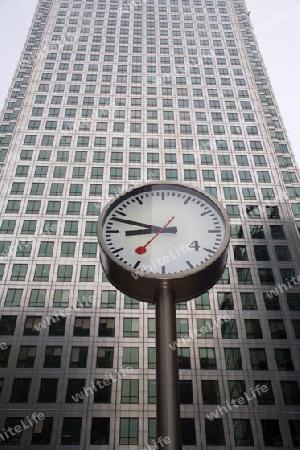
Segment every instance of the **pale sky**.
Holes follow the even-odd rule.
[[[255,31],[273,87],[295,155],[300,167],[300,32],[300,0],[246,0],[246,2]],[[3,109],[4,102],[28,32],[38,0],[0,0],[0,109]]]

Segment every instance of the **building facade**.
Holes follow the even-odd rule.
[[[0,442],[4,449],[64,448],[143,449],[155,441],[155,307],[124,296],[109,283],[101,269],[96,232],[97,217],[102,206],[127,187],[151,180],[178,180],[202,188],[220,200],[231,218],[231,241],[227,268],[215,287],[200,297],[178,305],[177,322],[183,449],[300,448],[299,383],[300,294],[299,259],[300,196],[299,174],[243,0],[40,0],[2,113],[0,130],[1,194],[0,240],[1,318],[0,380],[1,392]]]

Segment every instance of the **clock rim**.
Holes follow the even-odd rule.
[[[107,277],[112,284],[122,292],[141,301],[153,302],[155,291],[161,283],[166,283],[175,290],[176,301],[186,301],[197,296],[211,288],[218,280],[222,274],[226,265],[230,235],[230,223],[229,218],[225,209],[214,197],[203,190],[192,185],[175,181],[153,181],[151,182],[133,186],[112,199],[103,209],[98,219],[97,230],[97,235],[100,248],[100,260]],[[184,271],[170,274],[164,274],[139,271],[119,260],[109,249],[103,236],[102,232],[105,221],[109,213],[119,204],[123,201],[132,196],[134,191],[138,191],[134,195],[144,192],[145,187],[151,189],[151,186],[164,187],[168,189],[172,186],[176,186],[178,191],[182,188],[193,191],[195,195],[201,195],[209,200],[219,212],[224,224],[225,231],[221,244],[216,252],[205,263]]]

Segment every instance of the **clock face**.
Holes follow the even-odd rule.
[[[209,261],[220,248],[224,239],[226,226],[224,216],[212,198],[206,194],[183,185],[158,183],[139,187],[117,198],[110,206],[107,211],[102,224],[102,237],[109,251],[118,260],[140,273],[167,274],[175,274],[195,269]]]

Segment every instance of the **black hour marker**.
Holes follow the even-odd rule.
[[[214,251],[210,249],[206,248],[203,248],[204,250],[210,253],[214,253]]]
[[[113,254],[118,253],[125,248],[123,247],[116,249],[112,251]]]
[[[138,267],[141,262],[142,261],[137,261],[135,265],[134,266],[135,269]]]
[[[107,229],[106,234],[115,233],[119,233],[119,230],[108,230]]]
[[[215,230],[217,229],[213,230],[208,230],[208,233],[218,233],[221,231],[219,230]]]
[[[192,270],[194,267],[191,263],[190,261],[186,261],[187,264]]]
[[[164,202],[165,197],[165,193],[163,191],[161,197]]]
[[[209,213],[211,211],[209,211],[209,210],[202,213],[201,212],[201,216],[203,216]]]
[[[135,197],[135,198],[139,203],[140,204],[142,205],[143,203],[139,197]]]
[[[191,197],[188,197],[184,202],[184,204],[187,204],[191,199]]]

